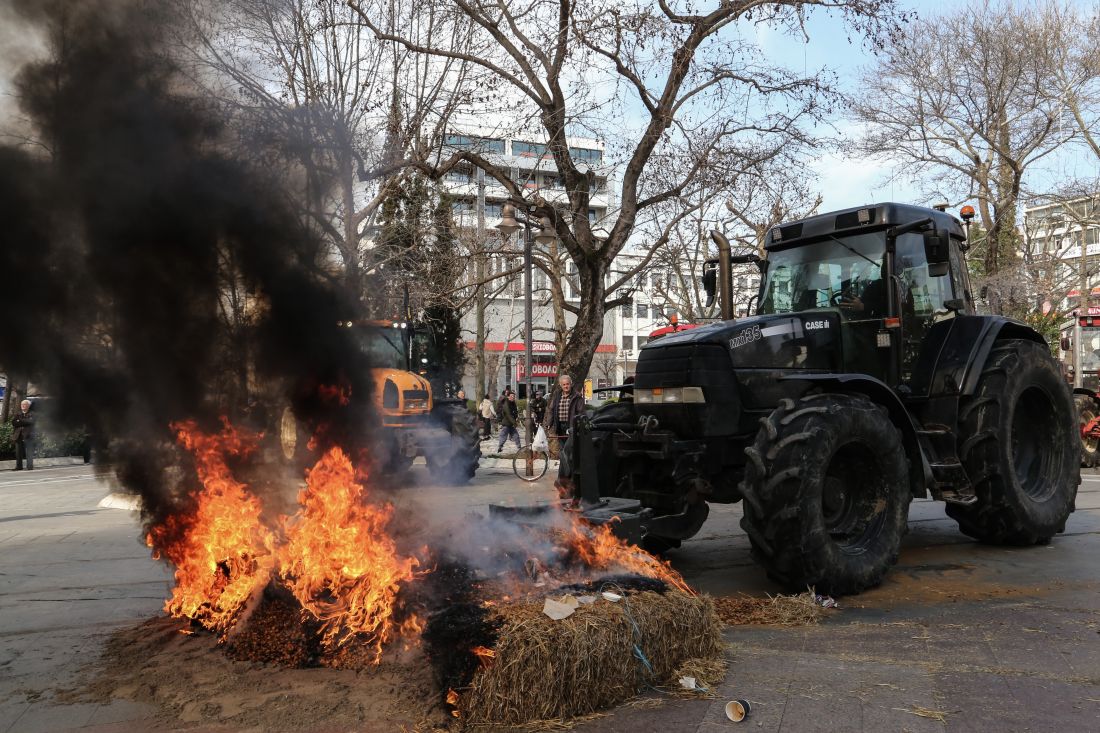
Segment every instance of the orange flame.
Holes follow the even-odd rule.
[[[203,488],[194,495],[196,506],[193,515],[174,515],[165,522],[151,528],[145,540],[156,558],[165,557],[175,565],[175,588],[163,609],[173,616],[191,618],[214,632],[224,632],[232,626],[250,598],[268,583],[272,567],[273,534],[261,523],[262,506],[256,497],[247,492],[245,485],[233,479],[226,463],[226,455],[244,455],[255,449],[258,436],[242,434],[224,420],[224,430],[218,435],[203,435],[192,421],[173,424],[179,442],[194,455],[197,473]]]
[[[451,715],[456,718],[460,716],[457,706],[459,701],[459,695],[455,690],[449,689],[446,696],[446,703],[451,706],[457,708],[451,711]]]
[[[570,544],[584,563],[591,568],[600,569],[618,569],[657,579],[687,594],[695,595],[695,591],[691,588],[677,571],[673,569],[667,561],[663,561],[618,537],[612,531],[611,524],[589,525],[574,519],[571,529]]]
[[[396,597],[402,583],[414,580],[419,562],[414,558],[401,556],[385,529],[393,513],[392,505],[373,506],[364,503],[365,488],[355,481],[356,471],[346,454],[338,448],[331,448],[307,474],[307,486],[299,493],[298,500],[302,508],[296,516],[284,521],[286,544],[277,550],[281,576],[304,610],[321,621],[322,644],[327,648],[337,647],[355,634],[363,634],[375,650],[375,662],[379,662],[383,645],[396,636],[413,634],[420,630],[420,621],[413,616],[398,625],[394,619]]]
[[[496,657],[496,651],[483,646],[476,646],[471,648],[471,652],[478,657],[482,665],[486,665]]]

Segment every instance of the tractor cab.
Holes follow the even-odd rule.
[[[897,204],[886,204],[813,217],[791,225],[772,228],[767,237],[765,260],[752,255],[729,258],[733,262],[756,261],[763,274],[755,315],[802,314],[802,327],[831,333],[831,339],[815,341],[832,352],[826,356],[802,354],[805,363],[816,363],[829,370],[870,375],[894,387],[910,383],[926,337],[935,323],[974,311],[968,276],[962,259],[963,231],[958,221],[946,213]],[[718,268],[721,258],[707,262]],[[714,278],[710,278],[709,294],[713,292]]]

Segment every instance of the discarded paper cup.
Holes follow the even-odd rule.
[[[736,722],[740,722],[749,716],[750,709],[750,705],[748,701],[743,699],[739,699],[728,702],[725,707],[725,713],[729,720]]]

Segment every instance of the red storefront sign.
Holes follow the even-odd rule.
[[[558,375],[558,363],[554,362],[550,363],[532,363],[532,377],[539,378],[556,378]],[[525,377],[525,364],[521,362],[516,366],[517,381],[522,381]]]

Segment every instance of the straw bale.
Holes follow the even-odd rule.
[[[617,604],[603,600],[580,606],[572,616],[556,622],[542,614],[542,603],[524,603],[498,609],[502,621],[495,647],[496,657],[476,672],[468,688],[459,691],[458,711],[467,724],[515,725],[537,720],[570,718],[604,709],[629,699],[645,684],[663,684],[682,662],[696,658],[721,658],[723,650],[721,626],[711,599],[671,590],[663,594],[650,591],[631,593]],[[653,669],[649,672],[634,652],[636,643]]]

